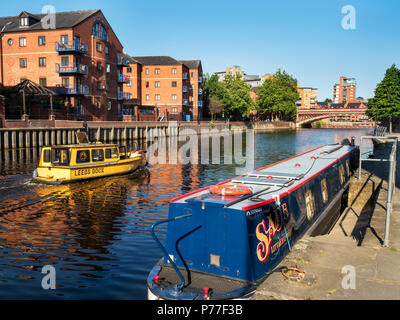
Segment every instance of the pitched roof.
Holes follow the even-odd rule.
[[[199,68],[201,65],[201,60],[180,60],[178,61],[184,64],[190,69],[199,69]]]
[[[41,86],[30,80],[26,79],[12,88],[13,91],[18,92],[24,92],[28,94],[43,95],[55,95],[57,94],[53,91],[45,87]]]
[[[16,16],[8,17],[0,17],[0,30],[5,26],[3,33],[7,33],[24,31],[39,30],[44,30],[41,21],[48,14],[35,14],[35,15],[22,11],[20,15]],[[94,9],[92,10],[75,11],[65,12],[57,12],[55,22],[56,20],[56,29],[71,28],[77,25],[99,11],[99,9]],[[19,27],[19,16],[22,14],[27,15],[32,18],[37,20],[39,19],[41,20],[29,26],[25,27]],[[8,25],[6,24],[11,23]]]
[[[169,56],[144,56],[140,57],[130,57],[134,60],[139,63],[143,65],[182,65],[182,63]]]

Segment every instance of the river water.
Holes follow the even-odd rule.
[[[2,152],[0,159],[0,299],[146,299],[146,277],[153,266],[163,255],[151,237],[150,228],[153,223],[167,217],[169,200],[184,193],[228,179],[236,175],[237,164],[153,164],[148,168],[141,168],[135,175],[109,178],[62,186],[48,186],[31,183],[30,177],[38,162],[38,149]],[[307,129],[291,132],[259,133],[254,136],[254,167],[258,168],[290,157],[321,145],[335,143],[352,136],[359,137],[367,134],[369,130],[331,129]],[[52,265],[55,271],[56,289],[44,290],[41,282],[47,274],[41,272],[45,265]],[[158,233],[161,240],[165,240],[166,229],[160,226]]]

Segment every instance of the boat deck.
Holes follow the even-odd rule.
[[[225,278],[224,281],[221,281],[221,277],[216,275],[211,274],[207,274],[195,271],[188,271],[180,267],[179,269],[185,279],[186,287],[185,285],[185,290],[189,291],[198,292],[201,297],[204,293],[204,287],[207,283],[207,287],[211,290],[214,295],[222,295],[228,292],[234,291],[249,285],[249,282],[242,281]],[[171,266],[163,265],[161,270],[159,274],[159,280],[160,284],[169,286],[172,284],[179,284],[181,280],[177,274]]]
[[[204,188],[181,197],[171,200],[171,202],[181,203],[195,201],[207,202],[228,206],[233,209],[242,210],[249,210],[258,203],[275,199],[277,196],[281,197],[299,187],[314,176],[335,163],[340,159],[348,154],[352,150],[351,146],[335,144],[336,145],[326,145],[266,167],[251,172],[245,175],[234,178],[218,184],[241,185],[252,187],[253,195],[257,197],[256,202],[249,197],[238,197],[214,195],[209,192],[208,188]]]

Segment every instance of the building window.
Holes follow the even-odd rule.
[[[191,78],[194,78],[194,72],[191,72]]]
[[[69,86],[69,78],[62,78],[62,86],[68,88]]]
[[[100,110],[101,106],[101,102],[99,101],[97,101],[97,106]]]
[[[101,81],[97,81],[97,89],[100,90],[102,89],[102,82]]]
[[[132,68],[131,67],[127,67],[127,73],[132,73]]]
[[[155,97],[155,99],[156,101],[160,101],[160,94],[156,94]]]
[[[108,56],[109,52],[109,48],[107,44],[105,47],[105,52]]]
[[[156,81],[155,83],[155,87],[158,88],[160,87],[160,81]]]
[[[149,88],[149,82],[147,80],[145,84],[146,88]]]
[[[45,36],[39,36],[38,39],[38,45],[40,46],[44,46],[46,44],[46,40]]]
[[[102,46],[100,42],[96,42],[96,49],[98,52],[102,52]]]
[[[21,27],[25,27],[29,26],[29,18],[27,17],[22,17],[24,18],[20,18],[20,25]]]
[[[130,80],[128,80],[127,86],[130,87],[132,86],[132,81]]]
[[[148,94],[146,94],[146,101],[149,101],[150,99],[150,95]]]
[[[147,67],[145,70],[145,74],[148,75],[149,75],[149,69]]]
[[[175,107],[172,108],[172,113],[177,113],[177,108]]]
[[[172,87],[177,87],[177,81],[172,81]]]
[[[158,68],[155,69],[155,74],[158,75],[160,74],[160,69]]]
[[[177,101],[177,95],[175,94],[172,95],[172,100],[175,101]]]
[[[47,86],[47,79],[45,78],[39,78],[39,85],[45,87]]]
[[[111,68],[110,64],[107,64],[106,67],[106,71],[108,74],[109,72],[110,74]]]
[[[172,68],[172,74],[177,74],[177,69],[176,68]]]
[[[101,62],[97,62],[97,69],[98,71],[102,71],[102,63]]]
[[[111,101],[108,101],[108,105],[107,110],[110,111],[112,107],[112,105]]]
[[[68,35],[61,35],[61,43],[64,44],[68,44],[69,42],[69,40]]]
[[[68,66],[69,64],[69,57],[67,56],[62,56],[61,59],[61,65],[64,66]]]
[[[25,58],[21,58],[20,61],[20,67],[22,68],[26,68],[27,66],[27,59]]]
[[[19,37],[19,46],[22,47],[26,47],[27,45],[27,41],[25,37],[21,37],[20,39]]]
[[[42,67],[46,66],[46,57],[40,57],[39,60],[39,66]]]

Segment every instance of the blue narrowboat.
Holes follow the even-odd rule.
[[[210,187],[203,188],[171,200],[168,219],[160,221],[153,225],[151,230],[154,238],[165,255],[152,269],[147,280],[149,300],[165,299],[170,300],[247,299],[254,293],[258,285],[265,280],[289,252],[295,243],[307,233],[311,235],[326,233],[333,220],[339,217],[343,198],[348,188],[350,176],[358,166],[359,148],[347,139],[340,144],[322,146],[304,153]],[[156,236],[156,228],[161,224],[168,224],[165,247]]]

